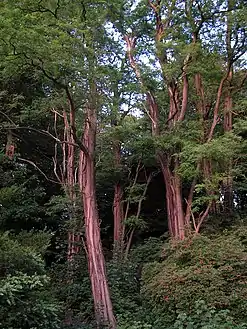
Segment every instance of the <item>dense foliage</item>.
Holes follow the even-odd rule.
[[[247,328],[247,232],[246,228],[247,180],[246,60],[247,42],[247,8],[244,0],[126,0],[73,0],[1,0],[0,5],[0,142],[0,326],[4,329],[87,329],[91,328],[132,329],[214,329]]]
[[[175,246],[171,245],[163,251],[164,262],[158,263],[151,263],[146,266],[143,276],[143,294],[150,298],[152,296],[153,303],[158,305],[162,311],[171,322],[175,320],[179,311],[188,314],[195,309],[198,301],[203,300],[208,308],[213,307],[220,310],[225,309],[229,310],[229,314],[240,321],[245,321],[246,295],[246,230],[242,228],[232,232],[224,232],[220,235],[214,236],[210,238],[202,236],[192,238],[182,242]]]
[[[47,248],[46,244],[49,239],[46,235],[41,236],[37,234],[31,237],[30,235],[23,235],[25,242],[23,246],[15,237],[6,233],[1,235],[0,240],[1,261],[0,272],[0,279],[1,283],[0,294],[1,298],[0,305],[0,320],[1,328],[8,329],[13,328],[59,328],[59,305],[53,296],[53,294],[49,287],[50,282],[45,270],[44,262],[37,248]],[[29,246],[28,241],[30,237],[35,239],[38,244],[33,247]]]

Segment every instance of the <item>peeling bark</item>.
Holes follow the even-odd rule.
[[[228,83],[227,89],[225,97],[224,112],[224,132],[226,133],[231,131],[233,126],[232,109],[233,105],[232,92],[233,66],[232,68],[233,52],[231,40],[232,38],[232,28],[233,30],[232,23],[231,14],[229,13],[227,17],[226,45],[227,49],[227,58],[228,66],[230,69],[227,81]],[[233,179],[231,171],[232,171],[232,159],[229,159],[227,166],[228,166],[227,171],[227,176],[224,180],[222,185],[223,195],[223,209],[225,213],[231,213],[233,210]],[[228,10],[232,10],[234,3],[232,0],[228,0]]]
[[[70,211],[71,219],[73,219],[75,211],[75,203],[76,199],[75,186],[76,182],[75,173],[75,143],[71,127],[75,125],[75,111],[73,103],[70,106],[69,121],[66,111],[63,111],[64,129],[64,139],[67,143],[63,145],[63,166],[64,188],[68,197],[70,204]],[[80,234],[74,226],[68,232],[68,260],[69,262],[73,261],[75,255],[79,253],[80,250],[79,245],[80,238]]]
[[[84,246],[87,255],[88,267],[91,284],[97,328],[104,326],[114,329],[116,328],[116,321],[114,316],[106,274],[105,263],[100,234],[100,223],[96,198],[95,172],[94,154],[95,150],[97,121],[96,112],[96,106],[92,100],[91,105],[87,107],[87,116],[85,122],[85,127],[82,139],[80,141],[76,135],[75,120],[75,109],[73,101],[68,89],[66,89],[70,110],[69,115],[64,111],[62,116],[64,121],[64,139],[65,143],[62,144],[63,156],[62,166],[60,167],[61,175],[59,180],[64,187],[70,201],[72,212],[74,211],[76,196],[75,185],[77,182],[76,176],[75,159],[76,154],[75,149],[76,144],[80,148],[79,155],[78,182],[80,195],[83,206],[85,229],[86,242]],[[73,229],[68,232],[68,260],[71,262],[80,249],[79,244],[81,240],[81,233]],[[54,167],[54,172],[59,179],[57,168],[57,155],[55,146]],[[71,314],[69,311],[66,321],[71,321]],[[93,100],[96,97],[94,91]],[[57,117],[55,113],[55,123]]]
[[[95,169],[94,158],[96,138],[97,119],[96,114],[96,107],[91,103],[87,108],[87,116],[85,121],[85,125],[82,143],[87,150],[86,154],[82,149],[80,150],[79,169],[78,176],[80,189],[83,205],[85,227],[86,243],[88,266],[93,298],[94,302],[95,316],[98,327],[105,325],[111,328],[116,328],[116,321],[114,316],[106,274],[105,262],[101,240],[100,233],[100,222],[96,198],[95,175]],[[91,96],[95,98],[95,93]]]
[[[168,225],[170,234],[172,238],[177,239],[183,240],[185,237],[185,216],[183,211],[183,207],[181,187],[181,181],[179,176],[176,172],[170,170],[169,166],[166,161],[162,160],[164,161],[160,162],[166,188],[166,200],[168,219]]]

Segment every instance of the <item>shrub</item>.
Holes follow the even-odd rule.
[[[161,254],[163,245],[162,239],[152,237],[146,240],[145,240],[143,244],[141,244],[134,248],[133,249],[130,256],[131,256],[131,260],[137,263],[143,263],[152,262],[160,259]]]
[[[128,315],[133,314],[138,311],[141,303],[140,300],[138,282],[136,279],[137,266],[135,263],[127,262],[123,262],[121,263],[113,260],[107,264],[108,276],[109,284],[111,292],[112,301],[114,306],[114,310],[117,315]]]
[[[30,246],[24,246],[15,240],[11,239],[7,234],[2,234],[0,237],[0,307],[0,327],[3,329],[55,329],[59,328],[59,306],[53,297],[52,292],[48,289],[49,279],[45,274],[45,270],[43,261],[40,255]]]
[[[24,246],[14,239],[10,238],[7,232],[3,234],[0,234],[0,278],[6,277],[8,275],[15,275],[16,272],[21,272],[30,275],[37,273],[41,274],[45,274],[45,270],[43,261],[39,253],[29,246]]]
[[[143,280],[142,291],[143,297],[147,300],[150,307],[161,312],[169,325],[173,324],[177,317],[178,313],[192,314],[198,300],[204,300],[207,307],[213,307],[217,310],[221,310],[228,309],[231,316],[240,321],[246,321],[247,313],[247,253],[245,247],[245,243],[246,229],[242,229],[229,232],[209,238],[204,236],[196,236],[185,241],[174,244],[171,243],[163,252],[166,259],[161,263],[152,263],[145,266],[142,279]]]
[[[84,253],[82,252],[76,255],[71,263],[66,262],[62,264],[56,263],[49,269],[49,274],[51,278],[51,284],[53,292],[62,305],[62,311],[64,314],[69,313],[70,325],[75,325],[75,329],[84,322],[90,322],[94,319],[93,300],[87,266],[87,262]]]
[[[59,328],[58,305],[50,300],[45,292],[44,288],[47,284],[48,280],[46,276],[35,275],[31,276],[19,273],[21,274],[14,276],[9,276],[0,281],[0,293],[1,299],[0,306],[1,304],[0,313],[0,325],[2,329],[37,329],[42,328],[51,329],[55,329]]]
[[[204,301],[200,300],[195,303],[195,308],[190,315],[184,313],[180,313],[177,318],[177,319],[171,329],[190,329],[188,328],[195,329],[246,329],[247,325],[243,323],[244,324],[237,324],[229,314],[229,310],[223,310],[217,311],[214,307],[208,308]]]

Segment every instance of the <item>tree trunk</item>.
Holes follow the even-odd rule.
[[[68,143],[63,145],[63,175],[64,179],[63,185],[70,203],[70,220],[75,219],[75,207],[76,197],[75,186],[76,182],[75,173],[75,141],[73,136],[72,129],[75,125],[75,111],[74,107],[73,102],[69,102],[70,106],[69,120],[66,111],[63,111],[64,127],[64,140]],[[69,228],[68,233],[68,254],[67,259],[69,262],[73,261],[75,255],[79,253],[80,249],[79,247],[80,237],[80,232],[77,232],[77,228],[73,222],[73,226]]]
[[[166,191],[166,201],[168,221],[168,226],[170,234],[172,238],[177,239],[183,240],[185,237],[186,229],[185,220],[185,216],[183,210],[183,206],[181,188],[181,180],[175,169],[172,172],[167,162],[163,157],[159,157],[160,162],[164,179]]]
[[[231,40],[232,40],[233,26],[232,18],[230,12],[227,18],[226,44],[227,50],[227,64],[230,68],[229,75],[227,80],[228,86],[225,98],[224,111],[224,133],[232,131],[232,108],[233,104],[232,95],[232,89],[231,91],[232,85],[233,73],[232,60],[233,52]],[[227,176],[223,182],[222,186],[223,192],[223,209],[225,213],[231,213],[233,210],[233,179],[231,171],[232,171],[232,160],[231,158],[227,164],[228,168],[227,169]],[[234,4],[234,0],[227,0],[227,4],[229,11],[233,8]]]
[[[13,134],[11,129],[10,128],[7,132],[7,140],[5,152],[6,156],[11,160],[12,160],[14,156],[15,148]]]
[[[152,173],[150,173],[148,177],[146,182],[145,187],[141,196],[140,197],[138,204],[136,215],[137,220],[140,216],[142,207],[142,204],[145,199],[149,185],[152,179]],[[130,250],[134,234],[135,230],[135,228],[133,227],[130,232],[129,236],[127,240],[125,252],[125,259],[127,260]],[[137,181],[137,175],[136,177],[136,178],[134,182],[135,185],[136,179]],[[139,170],[137,168],[137,174],[138,175]]]
[[[227,164],[227,176],[224,180],[222,185],[223,195],[223,209],[225,213],[231,213],[233,210],[233,180],[231,172],[232,170],[232,159],[229,159],[228,163]],[[227,95],[225,99],[224,114],[224,132],[230,132],[232,129],[232,97],[230,91],[231,90],[227,90]]]
[[[114,199],[113,207],[114,219],[114,253],[117,253],[122,251],[123,245],[123,193],[122,188],[119,182],[115,184]]]
[[[97,121],[95,108],[88,108],[87,110],[87,115],[83,139],[84,146],[87,150],[87,154],[82,150],[80,151],[79,168],[79,185],[83,203],[87,255],[89,272],[94,303],[95,315],[98,328],[104,325],[113,328],[117,327],[113,311],[106,274],[105,261],[103,253],[100,232],[100,224],[96,198],[94,157],[96,134],[96,127]]]
[[[206,105],[206,102],[204,89],[202,81],[202,77],[200,73],[196,73],[195,76],[195,87],[198,98],[196,103],[197,111],[200,116],[200,118],[202,125],[203,131],[203,135],[201,141],[201,143],[205,143],[208,139],[208,137],[210,133],[210,129],[208,126],[208,122],[210,107],[210,105]],[[212,163],[211,159],[204,159],[200,165],[202,169],[204,179],[209,186],[212,179]],[[216,213],[217,211],[217,206],[215,198],[215,191],[211,189],[213,188],[207,187],[206,188],[206,192],[208,196],[212,198],[212,201],[210,201],[209,213]]]
[[[218,210],[216,199],[217,197],[216,195],[216,191],[210,187],[210,182],[212,181],[213,172],[212,169],[212,163],[211,159],[204,159],[202,165],[204,178],[207,186],[208,183],[209,185],[209,187],[206,187],[206,192],[210,199],[211,199],[210,204],[209,213],[214,214],[215,214],[219,211]]]
[[[120,182],[118,180],[115,184],[114,193],[113,211],[114,219],[114,247],[113,251],[114,255],[121,254],[123,250],[123,244],[124,240],[123,231],[124,220],[123,199],[123,190]],[[113,146],[114,150],[114,156],[116,170],[120,167],[121,161],[121,146],[120,142],[116,141]]]

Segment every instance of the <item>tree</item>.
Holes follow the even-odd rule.
[[[152,12],[148,11],[147,5],[141,2],[135,10],[135,14],[127,13],[135,18],[138,14],[145,17],[141,24],[134,19],[129,28],[133,31],[129,33],[124,29],[120,30],[124,37],[130,65],[141,85],[146,97],[147,109],[152,128],[152,134],[156,143],[156,157],[162,170],[166,188],[166,200],[170,235],[175,238],[182,239],[186,236],[186,230],[190,230],[190,221],[192,214],[193,197],[198,178],[202,175],[204,189],[206,193],[201,206],[205,207],[202,212],[197,210],[197,225],[193,219],[196,232],[200,229],[202,223],[216,204],[218,185],[221,178],[216,181],[216,176],[213,171],[212,160],[202,155],[195,161],[194,174],[190,183],[191,186],[184,205],[183,188],[183,181],[181,171],[181,156],[185,144],[183,134],[182,141],[178,139],[182,127],[190,121],[192,122],[196,119],[193,107],[196,106],[203,137],[198,139],[199,144],[209,147],[212,140],[218,133],[217,126],[219,122],[219,114],[221,109],[224,86],[229,77],[232,66],[242,55],[246,46],[245,34],[244,32],[240,42],[236,39],[235,53],[225,69],[222,64],[223,56],[215,44],[216,40],[225,45],[221,38],[224,32],[217,28],[217,22],[225,18],[231,10],[227,5],[222,3],[223,8],[210,2],[206,4],[183,1],[176,1],[165,3],[150,0],[148,6]],[[201,76],[202,60],[215,56],[215,54],[209,55],[210,50],[215,52],[217,64],[215,67],[220,77],[218,88],[213,90],[214,97],[207,106]],[[152,56],[151,69],[156,69],[153,63],[159,67],[160,73],[159,77],[149,74],[151,68],[136,59],[136,51],[143,56]],[[207,27],[212,28],[217,39],[207,46],[208,37],[205,31]],[[161,102],[160,96],[163,91],[167,93],[165,104]],[[148,46],[146,51],[144,51],[140,40],[147,42]],[[198,100],[194,102],[193,85],[195,86]],[[169,110],[163,110],[163,105],[168,106]],[[207,50],[203,52],[202,45],[206,46]],[[237,10],[242,10],[241,3]],[[162,115],[166,115],[166,120],[163,119]],[[188,138],[193,142],[193,136]],[[195,79],[193,84],[193,75]]]
[[[74,141],[79,148],[78,169],[78,181],[83,207],[89,272],[94,300],[96,321],[99,327],[102,323],[115,328],[115,323],[106,275],[105,263],[100,236],[99,219],[96,200],[95,183],[94,151],[97,120],[97,113],[101,105],[96,106],[95,99],[98,95],[96,76],[92,76],[90,70],[94,70],[101,52],[97,53],[96,47],[100,46],[99,38],[105,33],[101,26],[105,21],[105,11],[98,17],[96,25],[92,23],[92,18],[95,14],[100,4],[96,2],[85,6],[78,1],[71,6],[65,1],[41,4],[23,1],[19,4],[11,4],[5,1],[2,5],[3,17],[8,18],[8,25],[1,25],[5,37],[2,42],[5,53],[4,62],[9,64],[7,69],[11,70],[11,55],[17,65],[26,66],[42,74],[47,87],[47,97],[53,92],[57,92],[63,97],[59,102],[65,110],[64,100],[68,100],[70,117],[69,127],[66,127],[68,134],[65,141],[54,138],[57,143],[70,145],[68,152],[68,159],[64,158],[66,169],[66,178],[63,182],[66,186],[71,199],[73,199],[74,177]],[[81,88],[85,101],[84,105],[80,99],[78,103],[85,111],[85,116],[80,110],[76,111],[74,99]],[[80,124],[85,118],[85,125],[81,138],[77,134],[75,123],[75,114]],[[21,28],[17,31],[14,26],[17,18],[21,24]],[[91,60],[93,51],[97,62]],[[68,86],[75,85],[75,92]],[[10,33],[5,35],[6,28]],[[16,15],[12,16],[14,11]]]

